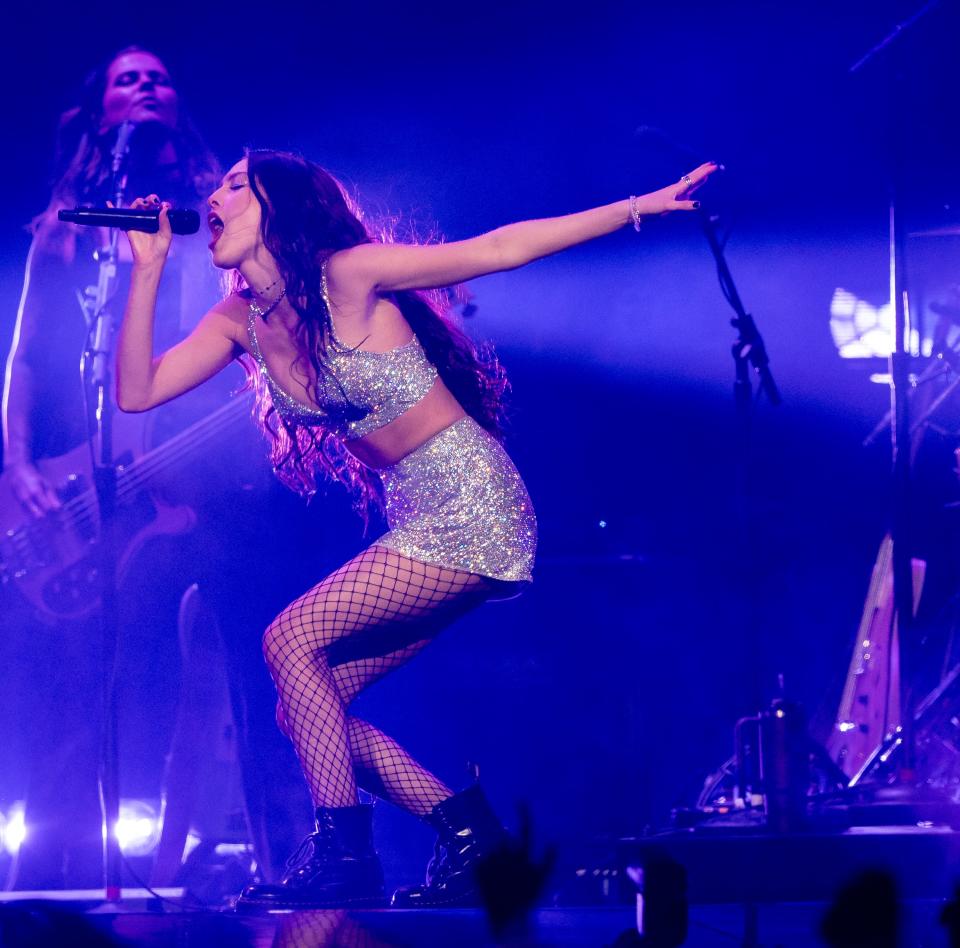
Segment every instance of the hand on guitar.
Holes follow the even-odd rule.
[[[40,518],[51,512],[58,510],[62,505],[52,486],[33,464],[25,461],[8,465],[4,470],[4,474],[12,493],[24,509],[32,516]]]

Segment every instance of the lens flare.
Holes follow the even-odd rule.
[[[5,815],[0,814],[0,839],[4,848],[8,854],[15,855],[19,850],[27,834],[24,815],[24,805],[23,801],[16,801],[10,808]]]
[[[119,819],[116,824],[116,834],[121,851],[128,856],[147,856],[156,849],[160,839],[161,825],[155,810],[148,802],[137,800],[123,800],[120,805]]]

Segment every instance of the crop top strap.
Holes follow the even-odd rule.
[[[321,262],[321,291],[323,303],[327,314],[331,337],[335,347],[343,351],[349,351],[360,346],[352,347],[347,345],[342,341],[337,333],[332,313],[332,308],[330,302],[328,283],[328,267],[329,257]]]
[[[259,367],[265,367],[265,360],[262,353],[257,336],[256,329],[256,322],[258,316],[253,307],[248,307],[247,330],[251,348],[251,352]]]
[[[328,269],[329,257],[322,261],[321,266],[321,290],[322,298],[332,325],[332,308],[330,303],[328,281]]]

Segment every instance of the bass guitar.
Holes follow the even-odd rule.
[[[35,461],[37,469],[55,488],[63,506],[37,519],[25,512],[12,492],[8,477],[0,477],[0,580],[14,584],[41,618],[52,623],[86,617],[99,607],[98,545],[100,536],[99,506],[93,483],[90,445],[85,442],[62,456]],[[154,536],[183,534],[193,527],[196,517],[191,507],[167,503],[154,490],[160,477],[187,466],[214,443],[227,441],[250,414],[249,398],[238,397],[153,449],[144,451],[142,423],[117,424],[114,431],[114,454],[117,459],[116,508],[115,523],[118,552],[118,583],[134,555]]]

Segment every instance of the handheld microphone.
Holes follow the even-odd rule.
[[[58,219],[63,222],[87,226],[114,228],[126,231],[133,230],[156,234],[159,229],[159,209],[149,208],[106,208],[78,207],[72,210],[65,209],[58,212]],[[194,209],[169,209],[168,218],[173,234],[186,235],[197,233],[200,226],[200,214]]]

